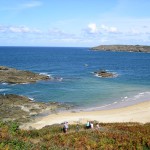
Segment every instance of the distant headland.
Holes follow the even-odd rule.
[[[150,46],[138,45],[101,45],[99,46],[90,48],[93,50],[104,51],[117,51],[132,52],[150,52]]]

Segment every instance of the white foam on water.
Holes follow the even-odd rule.
[[[2,85],[8,85],[8,83],[3,82]]]
[[[117,107],[129,106],[132,105],[146,101],[149,101],[150,99],[150,92],[146,91],[147,92],[141,92],[135,95],[128,97],[130,96],[126,96],[122,98],[121,97],[121,101],[118,101],[118,106]]]
[[[52,78],[52,75],[45,72],[41,72],[43,73],[39,73],[39,75],[44,75],[49,77]]]
[[[136,95],[130,97],[128,96],[122,97],[120,100],[116,101],[113,102],[108,104],[95,107],[94,106],[90,108],[84,109],[83,107],[83,111],[87,111],[100,110],[107,110],[112,109],[125,107],[137,104],[138,103],[144,102],[145,101],[149,101],[150,99],[150,92],[143,92],[139,93]]]
[[[10,90],[11,89],[0,89],[0,92],[2,92]]]
[[[62,77],[53,77],[52,75],[45,72],[43,72],[38,75],[43,75],[47,76],[53,80],[60,81],[64,80],[63,79]]]
[[[35,101],[34,98],[28,97],[31,101]]]
[[[115,78],[119,76],[120,75],[115,72],[111,72],[113,75],[113,77],[106,77],[109,78]],[[95,76],[99,78],[102,78],[102,76],[101,76],[97,73],[92,72],[94,75]]]
[[[27,84],[31,84],[29,83],[22,83],[20,84],[26,85]]]

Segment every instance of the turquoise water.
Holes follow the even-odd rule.
[[[52,77],[54,79],[50,81],[42,81],[32,84],[20,84],[12,85],[4,83],[0,84],[0,93],[12,93],[27,96],[37,101],[47,102],[52,101],[71,104],[80,109],[104,109],[124,106],[132,104],[139,102],[150,100],[150,53],[141,53],[119,52],[102,52],[92,51],[87,48],[78,48],[44,47],[0,47],[0,65],[12,67],[23,70],[27,70],[39,73],[46,74]],[[102,69],[107,70],[116,74],[117,76],[114,78],[100,78],[95,76],[92,72]]]

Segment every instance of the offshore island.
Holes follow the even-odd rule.
[[[144,52],[149,53],[150,51],[150,46],[138,45],[98,45],[100,46],[92,47],[91,50],[102,51],[116,51],[131,52]]]

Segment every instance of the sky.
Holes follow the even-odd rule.
[[[121,44],[146,45],[150,45],[150,0],[0,0],[0,46],[42,46],[75,47],[91,47],[100,45]]]

